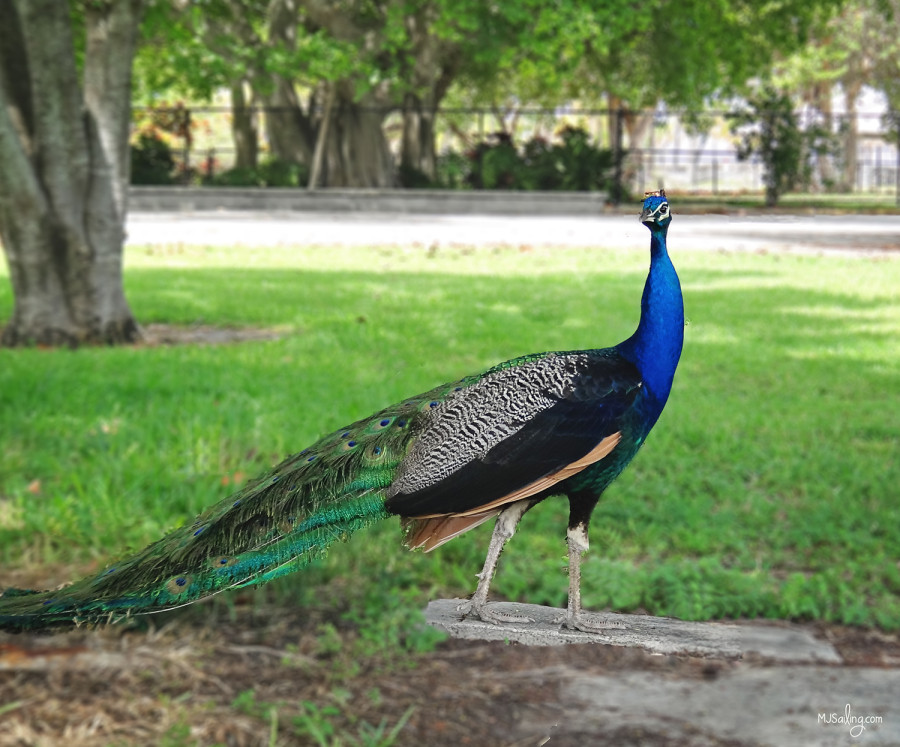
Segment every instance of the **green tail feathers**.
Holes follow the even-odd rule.
[[[303,567],[335,541],[377,520],[387,517],[380,492],[369,490],[309,515],[291,514],[280,516],[265,509],[254,511],[251,498],[229,499],[228,507],[216,507],[222,515],[201,517],[194,524],[176,531],[133,556],[61,590],[37,592],[9,589],[0,598],[0,629],[15,631],[31,630],[62,624],[115,621],[136,613],[148,613],[185,605],[226,589],[263,583]]]
[[[57,591],[6,590],[0,600],[0,630],[26,631],[64,624],[114,622],[135,613],[148,613],[185,605],[226,589],[264,583],[305,566],[335,541],[377,520],[388,517],[378,493],[360,497],[331,511],[324,511],[303,521],[271,521],[272,530],[260,537],[257,545],[239,552],[224,554],[211,542],[191,542],[199,528],[182,529],[100,573]],[[169,554],[174,542],[181,551]]]
[[[384,494],[409,443],[411,418],[423,404],[417,397],[336,432],[277,466],[271,473],[205,511],[189,526],[184,526],[136,554],[56,592],[7,589],[0,598],[0,630],[24,631],[69,624],[116,621],[132,614],[153,612],[185,605],[223,590],[263,583],[303,567],[337,540],[390,515],[384,508]]]

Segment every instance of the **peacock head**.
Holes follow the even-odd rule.
[[[660,191],[646,192],[641,215],[640,216],[640,221],[651,230],[666,229],[671,221],[672,217],[664,190],[660,189]]]

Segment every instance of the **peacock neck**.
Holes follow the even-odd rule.
[[[635,333],[618,347],[621,354],[636,365],[642,376],[649,398],[651,420],[655,422],[668,397],[683,346],[684,324],[683,301],[679,279],[668,255],[666,244],[666,228],[651,230],[651,265],[643,291],[639,326]]]

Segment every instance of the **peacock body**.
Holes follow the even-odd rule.
[[[568,533],[570,580],[567,626],[596,631],[603,625],[582,612],[580,602],[580,558],[586,549],[589,518],[601,494],[635,455],[658,418],[669,395],[683,340],[683,309],[679,282],[666,250],[666,232],[671,219],[665,193],[652,193],[645,199],[641,219],[651,232],[651,264],[643,295],[641,321],[633,337],[612,348],[527,355],[421,394],[339,429],[279,464],[268,474],[200,514],[191,525],[180,528],[136,554],[57,592],[8,589],[0,598],[0,629],[19,631],[73,623],[113,621],[132,614],[157,611],[187,604],[222,590],[263,583],[303,567],[335,541],[374,522],[398,515],[405,529],[407,545],[427,551],[494,517],[498,518],[476,593],[462,611],[495,622],[506,620],[487,606],[488,589],[501,551],[524,512],[551,495],[567,495],[571,507]]]

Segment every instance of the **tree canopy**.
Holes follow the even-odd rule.
[[[353,152],[363,161],[386,149],[377,134],[389,110],[404,112],[403,163],[428,174],[433,170],[434,149],[431,125],[436,110],[450,90],[466,91],[466,100],[482,103],[508,99],[554,106],[570,101],[613,104],[635,110],[662,103],[699,108],[712,95],[738,92],[751,77],[765,76],[774,60],[797,52],[842,6],[841,0],[783,0],[774,4],[746,0],[652,0],[637,7],[629,0],[560,0],[552,5],[536,0],[370,0],[366,2],[311,0],[207,0],[173,6],[163,24],[158,13],[145,21],[145,45],[138,57],[138,77],[146,101],[150,91],[179,90],[203,99],[218,87],[231,87],[241,108],[254,102],[291,111],[266,123],[274,152],[289,160],[309,161],[321,135],[333,184],[372,186],[385,183],[377,158],[365,168],[331,165],[341,152]],[[336,108],[331,131],[321,127],[330,91]]]
[[[898,0],[678,0],[557,0],[553,5],[536,0],[181,0],[6,0],[0,6],[0,229],[16,295],[15,318],[4,334],[7,341],[130,340],[137,331],[121,289],[121,252],[128,177],[128,106],[178,97],[206,101],[221,88],[231,92],[233,132],[239,164],[255,164],[261,127],[274,157],[307,170],[314,185],[365,187],[395,186],[399,178],[385,129],[401,119],[399,179],[432,176],[435,170],[435,115],[449,94],[482,104],[503,99],[552,106],[573,102],[615,108],[626,116],[610,119],[611,139],[620,137],[620,123],[635,137],[650,123],[643,110],[659,103],[691,107],[740,92],[751,78],[768,79],[776,60],[806,86],[817,87],[822,108],[828,86],[838,81],[851,101],[864,80],[883,89],[896,109],[900,102],[897,38]],[[55,278],[38,300],[28,271],[54,266]],[[137,84],[132,98],[132,60]],[[57,261],[68,252],[78,261]]]

